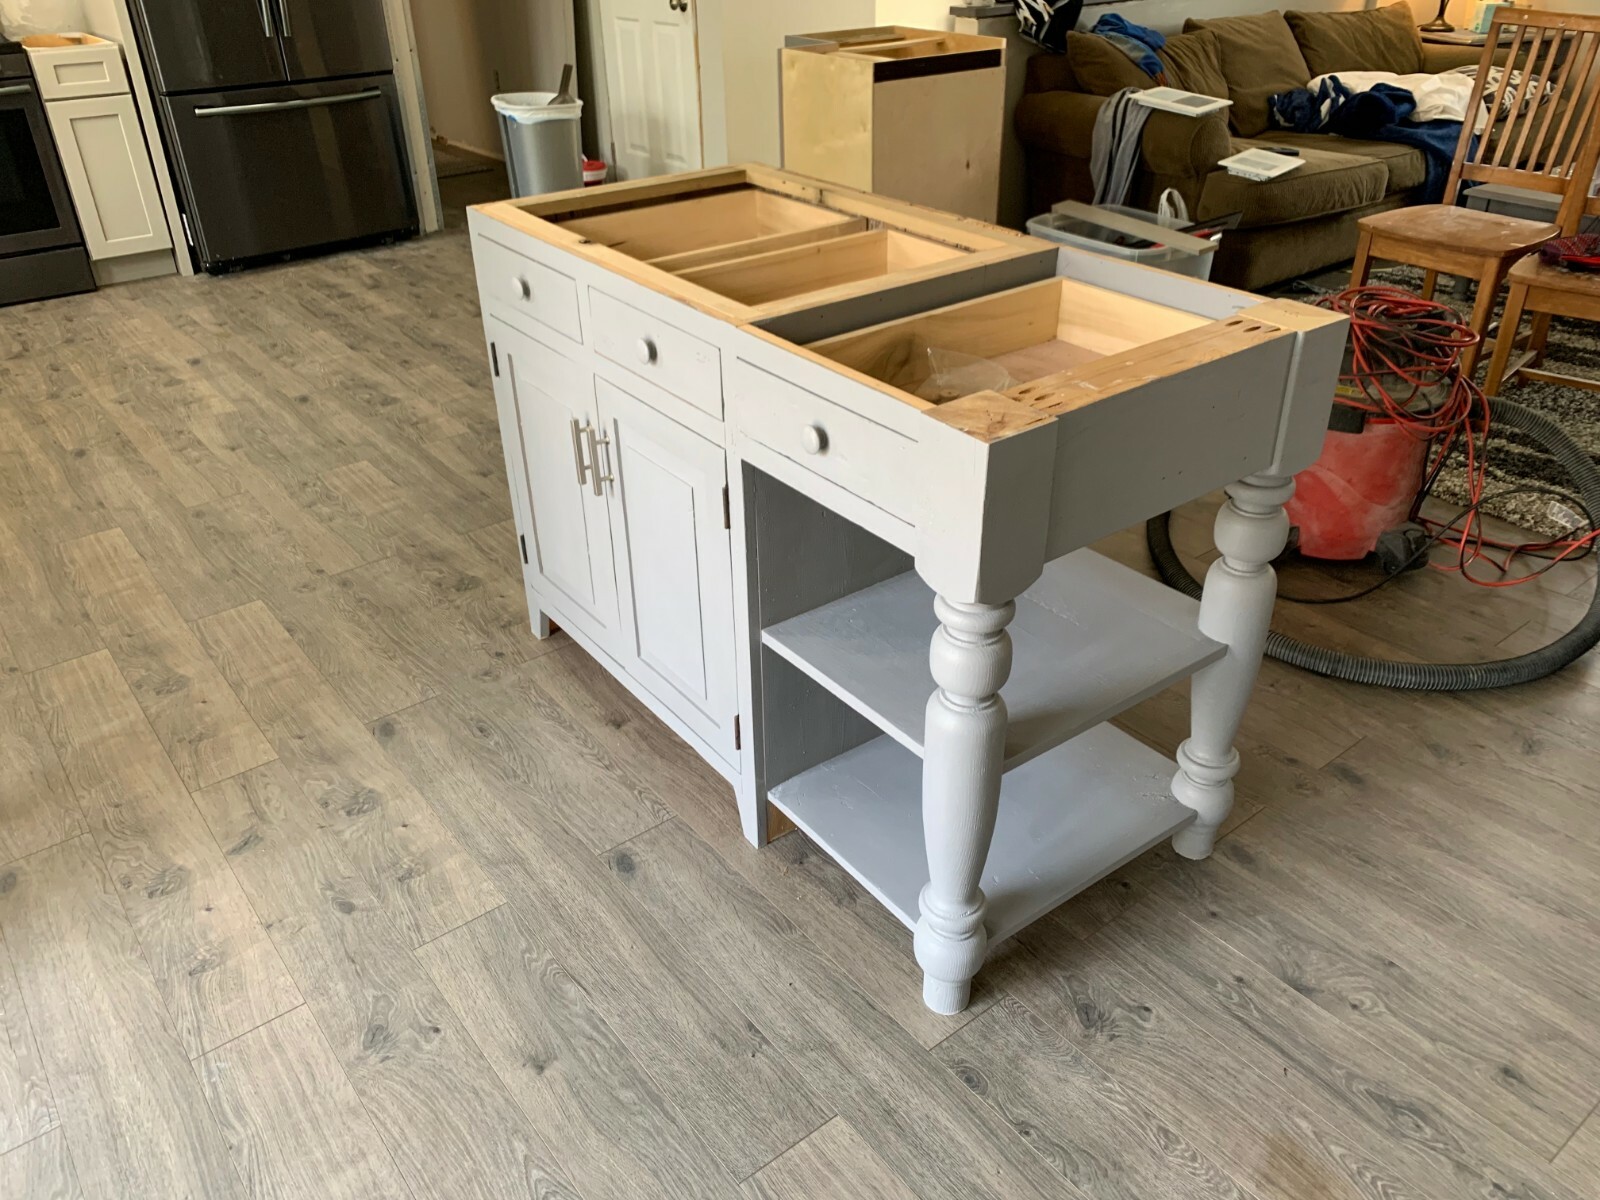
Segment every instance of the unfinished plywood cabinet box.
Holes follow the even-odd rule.
[[[895,26],[791,36],[781,54],[784,167],[865,191],[989,221],[996,219],[1004,112],[1004,39]]]
[[[1275,591],[1270,563],[1285,544],[1290,477],[1318,455],[1345,335],[1338,316],[1056,247],[1003,229],[763,167],[734,167],[484,206],[470,214],[479,289],[534,632],[560,624],[734,785],[747,838],[763,845],[774,808],[800,826],[912,930],[929,1007],[960,1011],[990,942],[1011,934],[1164,837],[1192,858],[1206,855],[1232,801],[1236,732],[1255,680]],[[1085,548],[1097,538],[1226,485],[1214,563],[1198,604]],[[1171,761],[1108,724],[1129,705],[1192,675],[1192,732]]]

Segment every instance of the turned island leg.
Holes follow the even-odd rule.
[[[922,788],[923,825],[930,878],[920,894],[920,912],[914,939],[915,957],[924,971],[924,1003],[940,1014],[956,1014],[968,1004],[971,980],[982,964],[986,953],[985,898],[979,885],[992,838],[998,806],[1008,711],[999,693],[1011,670],[1012,646],[1006,627],[1015,614],[1015,604],[958,603],[936,596],[935,609],[941,623],[931,640],[930,663],[936,688],[927,705]]]
[[[1193,676],[1191,699],[1191,734],[1177,750],[1178,771],[1171,786],[1176,799],[1197,812],[1196,820],[1173,836],[1173,848],[1186,858],[1201,859],[1210,855],[1218,829],[1231,810],[1240,762],[1234,742],[1256,680],[1271,619],[1276,590],[1276,576],[1270,564],[1285,547],[1290,525],[1283,507],[1294,491],[1293,479],[1259,474],[1230,486],[1215,523],[1215,541],[1220,553],[1206,574],[1199,618],[1200,632],[1228,647],[1226,655]]]

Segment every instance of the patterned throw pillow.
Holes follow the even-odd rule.
[[[1017,0],[1016,13],[1022,36],[1049,50],[1060,53],[1065,51],[1067,33],[1074,30],[1083,6],[1083,0]]]

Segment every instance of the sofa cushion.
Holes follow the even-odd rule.
[[[1392,195],[1422,186],[1426,173],[1426,164],[1422,153],[1413,147],[1391,142],[1359,140],[1328,134],[1301,133],[1279,130],[1261,134],[1257,141],[1299,148],[1321,150],[1373,159],[1384,164],[1388,172],[1386,195]]]
[[[1197,220],[1238,211],[1242,213],[1240,228],[1270,226],[1335,214],[1382,201],[1388,188],[1389,169],[1382,162],[1362,156],[1309,148],[1301,150],[1302,166],[1272,180],[1259,182],[1233,176],[1219,168],[1210,173],[1202,186]],[[1264,141],[1236,139],[1233,144],[1234,151],[1270,144]]]
[[[1228,84],[1222,68],[1220,39],[1213,30],[1197,30],[1168,38],[1157,56],[1164,64],[1167,85],[1222,99],[1228,98]]]
[[[1072,32],[1067,35],[1067,55],[1078,89],[1091,95],[1110,96],[1127,87],[1142,88],[1154,87],[1154,80],[1108,39],[1096,35]]]
[[[1064,53],[1037,53],[1029,57],[1025,65],[1025,94],[1053,91],[1078,91],[1078,84],[1072,72],[1068,56]]]
[[[1290,12],[1284,15],[1312,77],[1339,71],[1386,71],[1405,75],[1423,70],[1423,47],[1409,4],[1402,1],[1382,8],[1344,12]]]
[[[1212,19],[1188,19],[1183,31],[1214,30],[1220,44],[1222,70],[1228,86],[1228,97],[1235,102],[1230,110],[1230,124],[1239,136],[1253,136],[1268,128],[1267,98],[1276,93],[1307,85],[1311,74],[1282,12],[1274,11],[1247,16]]]

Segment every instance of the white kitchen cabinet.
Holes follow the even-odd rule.
[[[595,379],[600,413],[610,443],[612,535],[621,608],[621,643],[617,652],[623,663],[658,699],[731,763],[737,761],[737,698],[725,450],[677,423],[604,378]]]
[[[614,651],[618,640],[617,588],[604,475],[604,457],[591,373],[584,367],[498,320],[492,326],[497,396],[503,396],[502,419],[513,419],[517,451],[508,455],[508,472],[518,496],[519,533],[536,597],[558,605],[561,623],[574,625],[607,651]]]
[[[172,245],[143,133],[131,95],[121,94],[48,101],[46,111],[90,258],[100,260],[166,249]]]

